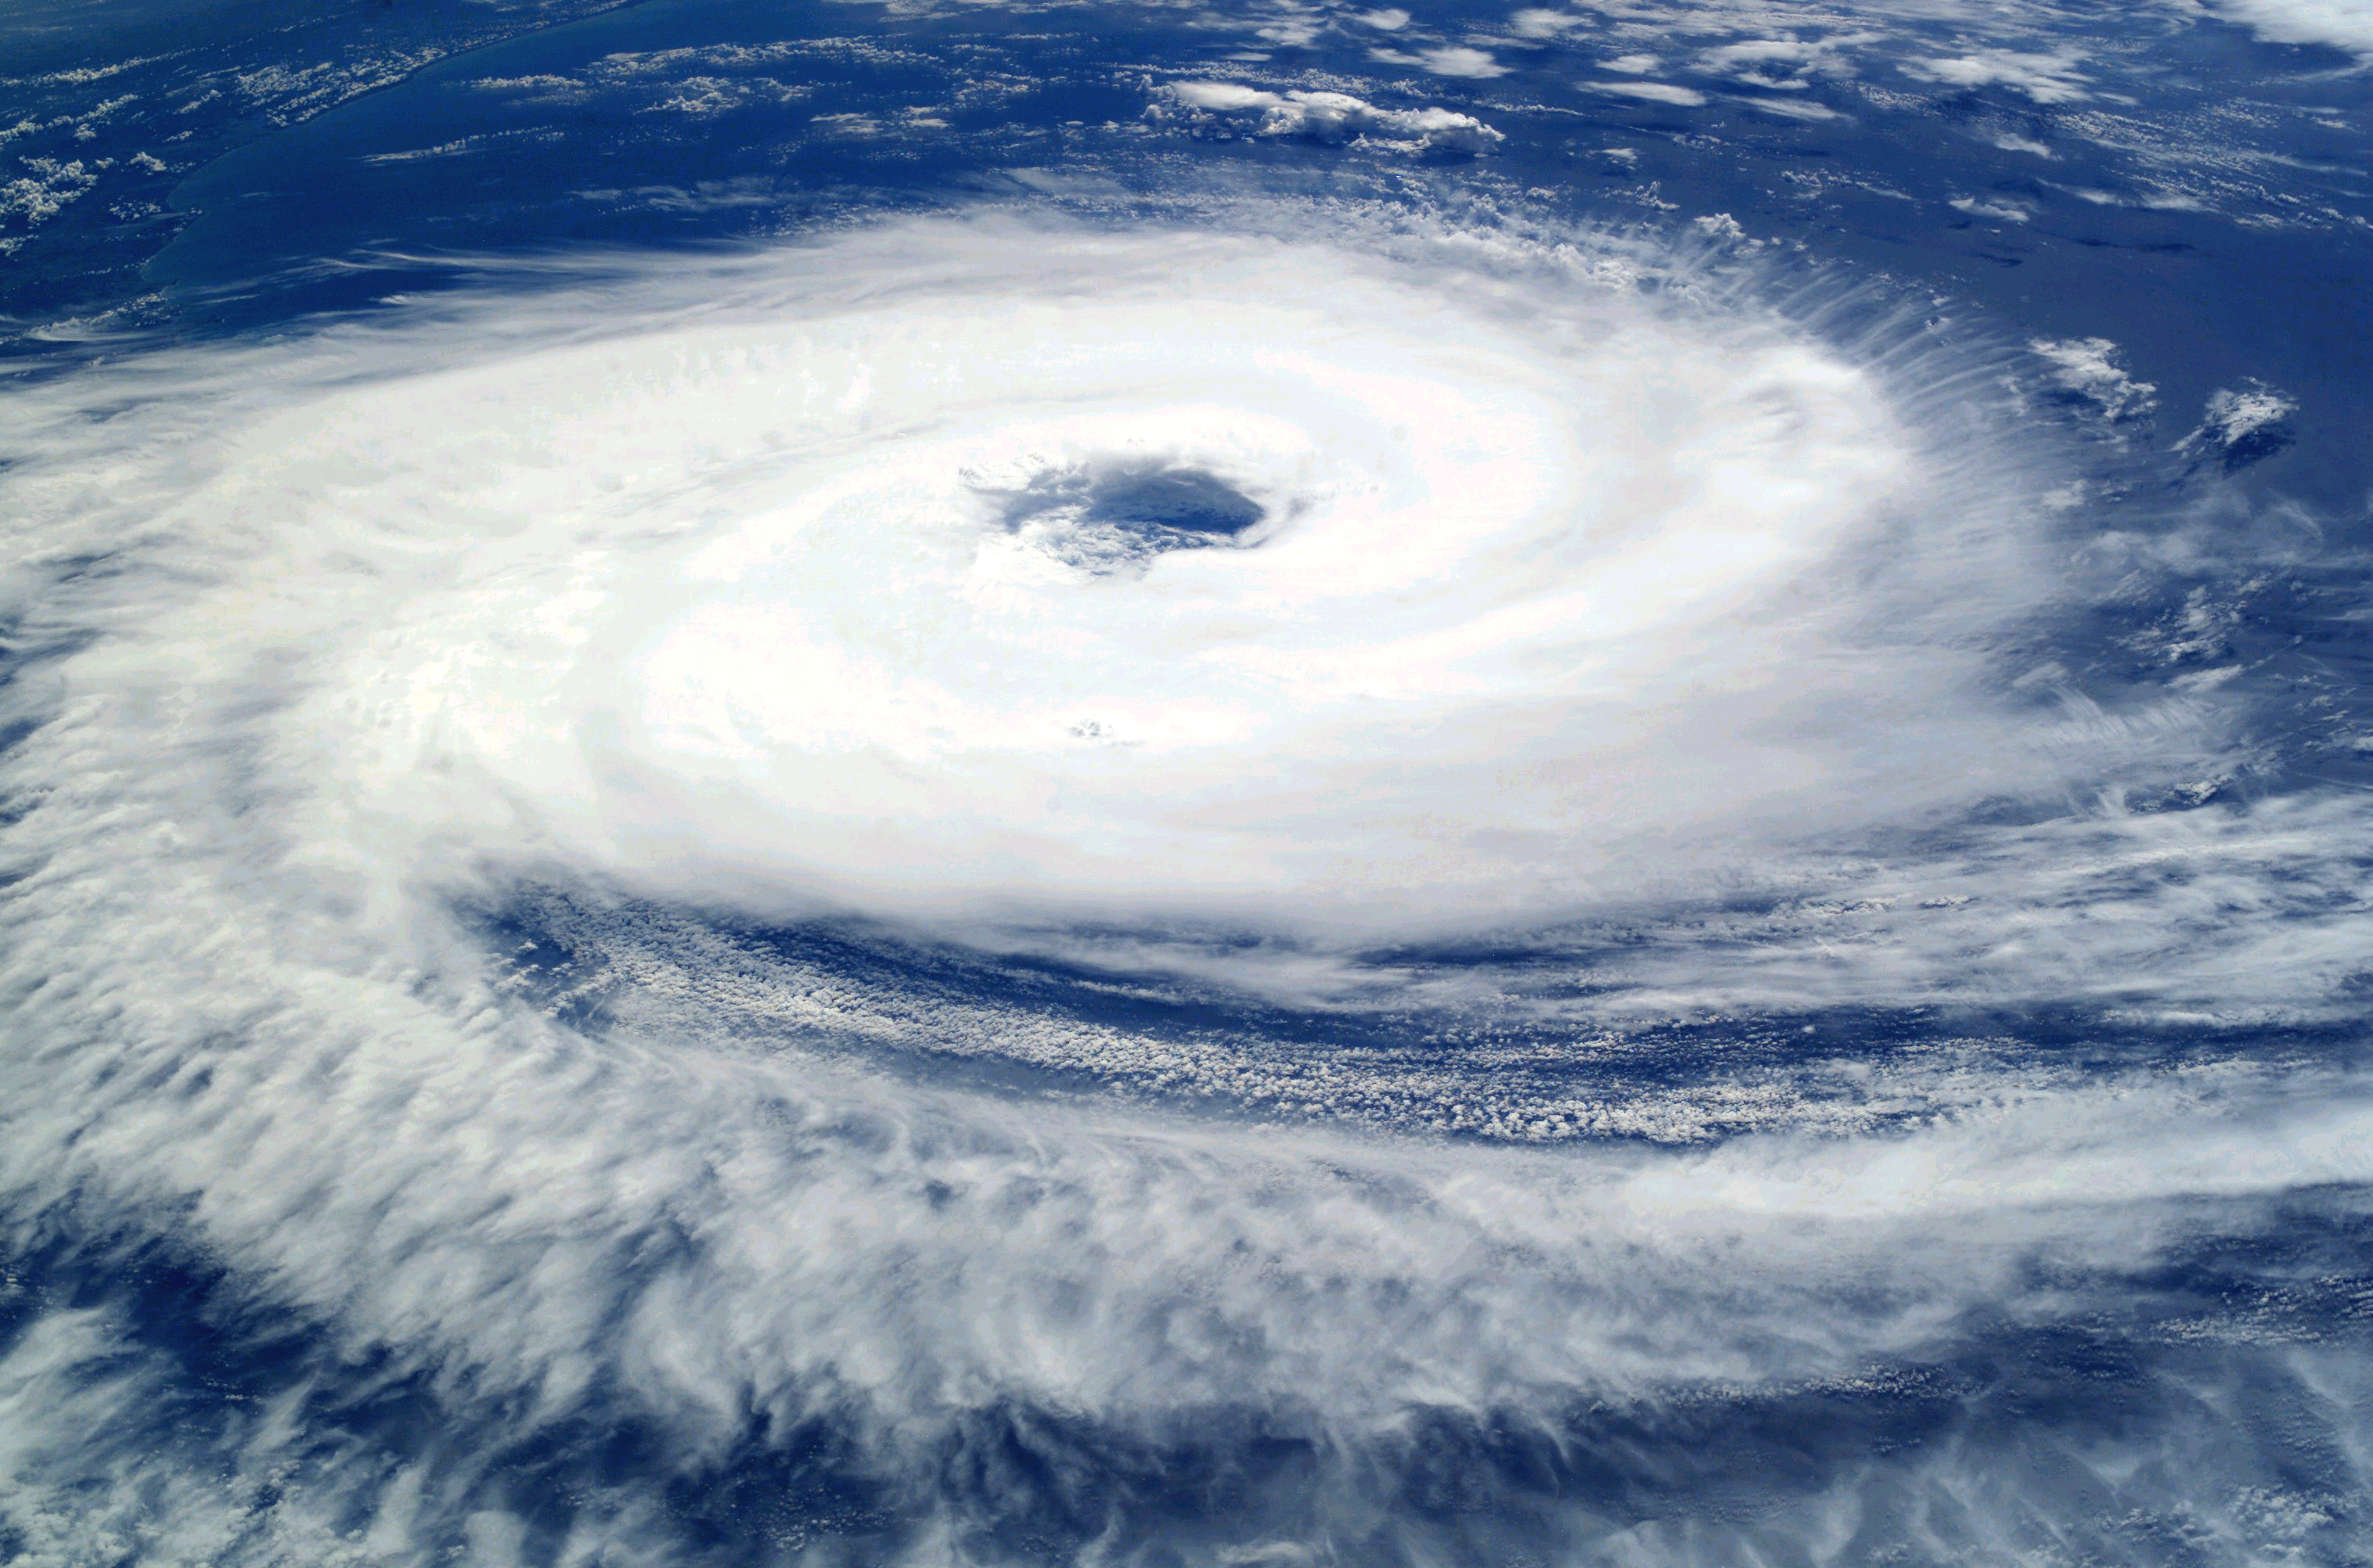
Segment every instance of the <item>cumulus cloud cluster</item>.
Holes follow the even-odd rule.
[[[2228,468],[2239,468],[2278,452],[2291,442],[2290,422],[2298,406],[2286,393],[2254,380],[2239,388],[2218,389],[2208,398],[2201,424],[2179,444],[2179,449],[2215,454]]]
[[[1958,87],[2009,87],[2039,104],[2055,104],[2078,100],[2088,96],[2086,75],[2075,68],[2084,57],[2074,51],[2041,52],[1986,49],[1958,56],[1917,59],[1905,63],[1901,69],[1916,78]]]
[[[2060,340],[2031,340],[2029,348],[2052,366],[2052,380],[2063,393],[2095,409],[2107,419],[2116,421],[2143,417],[2157,405],[2157,387],[2133,377],[2122,363],[2119,345],[2108,339],[2092,337]]]
[[[1336,144],[1359,137],[1415,150],[1443,148],[1478,154],[1488,153],[1504,140],[1502,134],[1469,115],[1436,107],[1415,110],[1385,110],[1339,92],[1295,90],[1280,95],[1233,82],[1193,81],[1172,84],[1168,91],[1176,101],[1195,110],[1215,115],[1258,114],[1256,134],[1306,137]]]

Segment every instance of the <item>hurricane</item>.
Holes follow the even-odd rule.
[[[2119,42],[2114,15],[2039,7],[1629,7],[1501,13],[681,3],[258,21],[202,37],[174,13],[14,23],[18,152],[0,473],[0,1559],[30,1563],[2350,1564],[2367,1550],[2372,756],[2364,680],[2363,326],[2362,29],[2337,11],[2167,8]]]

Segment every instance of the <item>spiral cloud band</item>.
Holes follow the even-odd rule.
[[[1624,1039],[1572,1030],[1632,1009],[1925,1005],[1947,949],[2013,1002],[2177,1004],[2204,947],[2238,970],[2274,942],[2245,920],[2136,947],[2181,902],[2322,898],[2262,983],[2295,997],[2336,981],[2359,921],[2326,845],[2346,801],[2173,818],[2118,803],[2192,776],[2228,718],[2215,686],[2087,699],[2041,630],[2096,570],[2059,530],[2083,453],[2018,415],[2008,356],[1893,318],[1852,335],[1759,302],[1751,274],[1613,239],[1374,221],[1311,210],[1292,235],[990,220],[885,226],[747,257],[592,268],[254,347],[138,355],[12,394],[47,454],[6,478],[32,546],[18,568],[6,917],[10,1030],[0,1164],[21,1254],[177,1282],[238,1353],[164,1343],[138,1295],[51,1309],[0,1365],[15,1511],[68,1557],[78,1507],[159,1552],[392,1558],[694,1561],[745,1539],[816,1561],[1811,1561],[1865,1529],[1971,1560],[2008,1560],[2038,1500],[2157,1507],[2203,1466],[2232,1482],[2209,1532],[2258,1529],[2294,1443],[2361,1469],[2363,1367],[2307,1340],[2279,1354],[2201,1305],[2257,1291],[2262,1319],[2320,1309],[2312,1249],[2271,1260],[2235,1241],[2305,1188],[2373,1178],[2373,1106],[2329,1063],[2087,1061],[1996,1075],[1967,1040],[1904,1065],[1896,1104],[1841,1065],[1835,1117],[1662,1110],[1647,1089],[1524,1089],[1491,1030],[1549,1029],[1564,1062],[1617,1062]],[[2026,1426],[1955,1381],[2040,1334],[2093,1335],[2168,1371],[2098,1423],[2056,1384]],[[1759,1433],[1844,1389],[1883,1400],[1925,1458],[1710,1453],[1697,1411]],[[1373,1052],[1420,1014],[1479,1053],[1425,1083],[1311,1043],[1347,1016]],[[1640,1500],[1730,1461],[1777,1493],[1681,1520]],[[131,1455],[99,1437],[108,1400],[180,1410],[173,1440]],[[1238,1539],[1168,1535],[1179,1477],[1238,1503]],[[1011,983],[1002,1000],[935,1001],[929,966],[965,963]],[[1324,1123],[1354,1104],[1462,1137],[1366,1139]],[[1494,944],[1506,965],[1462,987],[1428,964],[1440,944]],[[2081,931],[2053,916],[2087,876],[2125,891]],[[2204,1416],[2216,1403],[2295,1423],[2280,1442]],[[1528,943],[1591,981],[1518,981]],[[693,1517],[685,1478],[748,1505]]]
[[[1544,254],[1515,277],[1368,259],[1326,243],[1040,235],[976,226],[853,239],[738,284],[748,304],[677,325],[325,394],[251,434],[179,514],[268,517],[262,545],[187,611],[205,636],[315,647],[277,729],[340,826],[423,844],[580,858],[682,890],[740,881],[922,913],[1002,904],[1287,923],[1537,914],[1584,901],[1642,835],[1685,840],[1754,810],[1860,822],[1924,793],[1890,758],[1970,668],[1946,652],[1952,634],[2022,608],[2020,494],[1911,424],[1866,372],[1775,325],[1649,308]],[[1847,603],[1830,587],[1845,571],[1870,578]]]

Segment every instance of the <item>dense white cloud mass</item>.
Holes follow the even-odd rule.
[[[2327,45],[2365,57],[2373,57],[2373,6],[2361,0],[2219,0],[2208,7],[2210,14],[2239,21],[2264,38],[2280,42]]]
[[[2055,786],[2068,766],[2064,734],[1979,696],[1967,639],[2033,606],[2032,500],[1980,434],[1942,442],[1890,404],[1873,375],[1772,324],[1641,308],[1555,253],[1385,262],[1318,244],[950,230],[868,238],[730,283],[743,297],[649,332],[529,346],[450,371],[392,366],[210,439],[217,468],[163,510],[164,548],[215,580],[143,617],[153,675],[244,705],[261,668],[284,668],[262,737],[297,796],[278,820],[298,855],[372,882],[555,855],[680,896],[722,888],[933,915],[1023,911],[1416,926],[1548,913],[1601,896],[1641,852],[1656,878],[1761,817],[1851,827],[1977,793]]]
[[[2219,722],[2210,687],[2108,709],[2011,645],[2087,568],[2054,540],[2058,449],[1985,412],[2005,366],[1909,330],[1846,347],[1634,247],[1319,220],[1292,239],[976,223],[889,226],[686,273],[681,263],[433,305],[280,343],[134,359],[14,394],[28,459],[10,473],[22,734],[8,755],[0,1184],[28,1249],[71,1233],[201,1260],[310,1335],[291,1365],[347,1367],[440,1410],[442,1457],[290,1446],[294,1415],[193,1421],[136,1459],[78,1429],[172,1384],[107,1307],[52,1315],[0,1365],[13,1505],[56,1553],[302,1553],[520,1555],[536,1507],[474,1489],[473,1432],[562,1441],[575,1421],[635,1426],[681,1475],[829,1424],[905,1517],[946,1516],[891,1553],[916,1562],[1011,1560],[964,1532],[1071,1450],[1188,1444],[1186,1415],[1235,1411],[1315,1446],[1347,1499],[1421,1412],[1545,1437],[1576,1404],[1668,1412],[1669,1398],[1787,1398],[1928,1356],[1971,1319],[2056,1323],[2298,1187],[2373,1178],[2373,1101],[2339,1073],[2142,1074],[1989,1098],[1889,1140],[1774,1136],[1695,1151],[1372,1142],[1089,1101],[1028,1103],[883,1072],[824,1044],[888,1029],[812,984],[746,999],[801,1020],[794,1040],[577,1020],[515,988],[467,915],[543,880],[761,919],[841,909],[1125,968],[1184,921],[1293,938],[1322,970],[1359,942],[1686,901],[1750,875],[1793,890],[1890,883],[1851,910],[1886,923],[1841,967],[1835,926],[1759,936],[1644,916],[1631,983],[1679,1008],[1741,990],[1809,1002],[1931,995],[1942,952],[2014,1000],[2097,997],[2106,964],[2147,1002],[2264,935],[2229,912],[2300,880],[2356,815],[2312,798],[2272,818],[2141,812],[2119,791],[2196,766]],[[2023,1481],[1970,1501],[1968,1470],[1822,1481],[1777,1529],[1802,1546],[1895,1488],[1965,1501],[1934,1545],[2009,1540]],[[572,1552],[677,1553],[659,1481],[573,1520]],[[1607,1513],[1559,1523],[1571,1550],[1654,1562],[1697,1550]],[[2276,1489],[2200,1527],[2276,1539],[2314,1498]],[[2336,896],[2300,965],[2338,984],[2357,902]],[[2358,1456],[2344,1364],[2303,1351],[2285,1375],[2342,1389],[2322,1420]],[[2190,950],[2137,944],[2179,898],[2227,912]],[[2108,344],[2050,345],[2069,385],[2107,400]],[[1271,985],[1259,945],[1198,951],[1223,984]],[[2122,888],[2132,919],[2065,917],[2087,875]],[[75,1524],[67,1499],[110,1486],[156,1504]],[[1309,1561],[1283,1527],[1232,1561]],[[2168,1453],[2100,1457],[2144,1491]],[[2041,799],[2061,814],[1971,815],[1976,803]],[[228,1516],[207,1467],[250,1489]]]
[[[978,933],[1116,923],[1142,934],[1189,923],[1328,945],[1535,923],[1757,885],[1903,915],[1853,963],[1836,963],[1835,935],[1686,951],[1699,1003],[1894,1001],[1981,976],[2015,999],[2190,992],[2202,953],[2136,966],[2184,893],[2151,881],[2065,917],[2072,872],[2158,859],[2168,828],[2130,811],[2133,793],[2189,788],[2213,770],[2226,698],[2195,682],[2104,709],[2048,662],[2007,653],[2027,626],[2129,563],[2070,553],[2046,495],[2069,477],[2051,441],[2016,430],[1989,358],[1909,336],[1864,362],[1621,248],[1432,234],[1365,243],[949,226],[884,230],[676,280],[632,278],[503,301],[504,342],[487,348],[476,306],[267,351],[232,368],[141,363],[105,378],[155,401],[102,438],[171,442],[172,461],[111,450],[27,472],[28,505],[72,515],[56,553],[146,530],[122,565],[55,602],[135,626],[66,666],[128,779],[185,734],[193,760],[150,783],[220,816],[222,748],[256,749],[237,790],[272,793],[222,830],[392,921],[418,897],[558,867],[655,898],[776,915],[839,908]],[[2044,392],[2127,421],[2150,403],[2103,339],[2037,343]],[[1869,834],[1911,834],[2000,800],[2040,803],[2050,821],[1870,861]],[[2302,1007],[2341,977],[2294,926],[2262,991]],[[2264,813],[2215,826],[2218,859],[2288,860]],[[175,377],[233,374],[276,401],[182,399]],[[2015,929],[2057,933],[2027,970],[1981,958]],[[1631,978],[1668,995],[1653,944]]]

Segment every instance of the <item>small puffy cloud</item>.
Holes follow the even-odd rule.
[[[805,98],[810,90],[803,85],[788,84],[767,77],[724,78],[698,75],[676,81],[660,99],[646,106],[642,112],[664,112],[700,116],[715,115],[754,105],[792,103]]]
[[[1963,197],[1952,200],[1948,204],[1956,210],[1974,217],[1981,217],[2001,222],[2028,223],[2032,215],[2030,209],[2008,200]]]
[[[1555,39],[1574,29],[1587,25],[1589,18],[1570,13],[1543,8],[1528,8],[1515,12],[1511,19],[1510,29],[1515,37],[1537,40]]]
[[[1284,47],[1299,48],[1308,46],[1315,41],[1321,30],[1320,21],[1313,17],[1287,17],[1256,29],[1256,36],[1266,42]]]
[[[1507,68],[1498,64],[1491,53],[1479,49],[1455,46],[1432,49],[1422,52],[1425,68],[1436,75],[1477,78],[1488,78],[1506,74]]]
[[[2036,339],[2028,347],[2052,366],[2051,379],[2063,396],[2090,405],[2107,419],[2117,421],[2145,417],[2156,407],[2156,385],[2135,379],[2118,362],[2119,345],[2104,337],[2087,337],[2063,340]]]
[[[1844,118],[1840,112],[1822,104],[1803,99],[1754,98],[1743,100],[1758,110],[1789,119],[1806,122],[1823,122]]]
[[[1791,39],[1776,40],[1750,40],[1724,45],[1703,52],[1700,58],[1712,68],[1723,70],[1773,62],[1787,64],[1806,63],[1819,58],[1827,50],[1827,45]]]
[[[1280,96],[1236,83],[1204,81],[1172,83],[1168,90],[1173,97],[1190,107],[1209,111],[1227,111],[1277,106],[1284,101]]]
[[[2149,210],[2196,212],[2208,210],[2206,204],[2194,196],[2162,187],[2138,193],[2079,186],[2059,186],[2063,191],[2092,205],[2139,208]]]
[[[592,93],[586,84],[573,77],[547,74],[508,77],[477,78],[467,84],[475,90],[499,94],[531,103],[556,105],[583,103],[590,99]]]
[[[1596,90],[1625,97],[1684,107],[1702,106],[1707,100],[1705,95],[1694,89],[1674,84],[1631,81],[1590,83]]]
[[[806,84],[752,73],[754,67],[782,64],[799,60],[799,48],[786,43],[753,46],[730,44],[645,52],[615,52],[594,61],[575,76],[546,74],[473,79],[472,88],[541,106],[556,107],[588,103],[599,93],[620,91],[650,95],[638,112],[713,116],[749,107],[789,104],[806,99],[812,89]]]
[[[1646,53],[1633,53],[1600,62],[1599,69],[1620,74],[1638,75],[1654,71],[1661,63],[1657,55]]]
[[[1354,14],[1353,19],[1364,25],[1385,31],[1397,31],[1407,27],[1411,19],[1409,12],[1397,8],[1385,8],[1377,10]]]
[[[2228,471],[2250,465],[2288,447],[2294,438],[2289,421],[2298,409],[2294,398],[2254,378],[2239,388],[2218,389],[2208,398],[2201,424],[2178,444],[2178,449],[2218,459]]]
[[[2071,52],[2038,53],[2000,51],[1979,51],[1958,57],[1918,59],[1902,63],[1900,69],[1916,79],[1968,88],[1993,86],[2009,87],[2040,104],[2079,100],[2089,96],[2084,84],[2090,79],[2073,68],[2084,56]]]
[[[1481,49],[1460,46],[1441,46],[1414,52],[1382,49],[1370,51],[1371,57],[1384,63],[1416,66],[1437,75],[1473,78],[1491,78],[1507,74],[1508,68],[1498,64],[1493,55]]]
[[[0,221],[21,218],[29,228],[48,219],[90,189],[99,181],[97,173],[79,160],[65,162],[51,157],[29,157],[21,160],[29,174],[0,184]]]
[[[1792,38],[1746,40],[1702,51],[1698,58],[1699,68],[1711,75],[1724,76],[1748,86],[1781,91],[1801,91],[1808,88],[1816,76],[1851,74],[1851,66],[1843,52],[1847,46],[1874,41],[1876,34],[1853,34],[1809,41]]]
[[[2222,389],[2213,393],[2207,403],[2204,430],[2213,432],[2216,438],[2228,446],[2263,430],[2295,413],[2297,406],[2294,400],[2262,382],[2251,381],[2241,389]]]
[[[1364,136],[1412,151],[1448,149],[1481,154],[1490,151],[1505,139],[1502,134],[1471,116],[1434,106],[1409,110],[1383,109],[1350,95],[1322,91],[1295,91],[1279,94],[1226,82],[1183,82],[1170,85],[1169,94],[1183,105],[1206,113],[1260,113],[1261,119],[1254,134],[1268,136],[1303,136],[1333,144]]]

